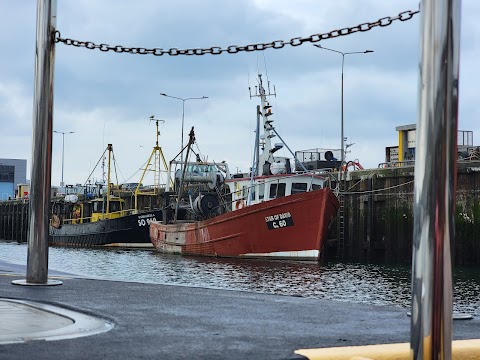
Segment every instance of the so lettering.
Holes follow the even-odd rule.
[[[150,224],[152,221],[156,221],[156,218],[154,217],[150,218],[144,219],[138,219],[138,226],[141,227],[143,226],[150,225]]]

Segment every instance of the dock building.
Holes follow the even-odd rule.
[[[23,159],[0,159],[0,200],[8,200],[17,197],[18,187],[20,185],[27,185],[26,172],[27,160]]]
[[[415,160],[416,136],[416,124],[409,124],[396,127],[396,131],[398,132],[398,145],[394,146],[386,147],[385,160],[387,164],[404,165],[412,165]],[[479,147],[473,145],[473,131],[458,130],[457,142],[458,158],[459,160],[466,159],[476,152]]]

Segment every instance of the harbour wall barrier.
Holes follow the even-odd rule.
[[[344,219],[343,260],[359,262],[377,262],[387,264],[411,263],[412,251],[413,228],[414,178],[414,166],[400,166],[394,167],[352,171],[348,174],[344,183],[343,215]],[[452,252],[456,265],[480,265],[480,161],[459,161],[457,169],[455,228],[454,248]],[[337,239],[329,245],[338,248],[341,240],[337,233]]]
[[[9,201],[0,202],[0,239],[21,242],[26,242],[28,237],[29,205],[27,200],[13,200]]]

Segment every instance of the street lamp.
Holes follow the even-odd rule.
[[[57,131],[53,130],[54,133],[57,133],[62,134],[62,166],[61,181],[60,186],[63,187],[64,187],[64,138],[65,134],[71,134],[75,132],[67,132]]]
[[[340,167],[342,167],[345,159],[344,144],[344,63],[345,55],[356,54],[360,54],[371,53],[375,52],[373,50],[369,50],[354,52],[343,52],[329,48],[323,47],[319,44],[313,44],[318,48],[338,53],[342,55],[342,66],[341,89],[341,160]]]
[[[209,98],[205,96],[199,97],[182,98],[169,95],[168,95],[164,93],[160,93],[160,95],[171,98],[177,99],[182,101],[182,117],[181,136],[181,161],[183,161],[183,152],[184,126],[184,121],[185,105],[185,101],[190,100],[200,100]]]

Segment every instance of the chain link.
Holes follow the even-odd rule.
[[[403,22],[409,20],[420,11],[409,11],[402,12],[398,15],[393,17],[384,17],[374,22],[360,24],[356,26],[333,30],[329,32],[320,34],[316,34],[306,37],[295,37],[288,41],[277,40],[267,43],[260,43],[247,45],[243,46],[231,45],[225,48],[214,46],[207,48],[193,48],[187,49],[169,48],[171,49],[134,47],[130,48],[119,45],[111,46],[107,44],[98,44],[88,41],[81,41],[68,38],[62,38],[59,31],[54,32],[54,38],[56,43],[60,42],[66,45],[71,45],[77,47],[84,47],[91,50],[96,49],[105,52],[112,51],[118,53],[124,53],[139,54],[143,55],[150,54],[157,56],[170,55],[170,56],[187,55],[187,56],[208,54],[217,55],[224,53],[234,54],[242,51],[246,52],[261,51],[271,48],[274,49],[281,49],[286,45],[290,45],[294,47],[302,45],[307,42],[314,43],[324,40],[352,34],[359,32],[365,32],[377,27],[385,27],[390,25],[395,21],[399,20]]]

